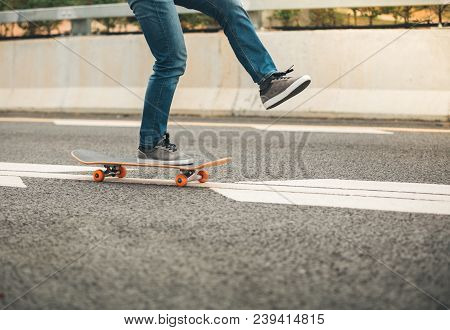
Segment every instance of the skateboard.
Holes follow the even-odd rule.
[[[179,174],[175,178],[175,182],[178,187],[182,187],[186,186],[188,182],[197,180],[198,182],[203,183],[207,182],[209,177],[208,173],[205,168],[223,165],[231,162],[231,158],[228,157],[207,162],[197,162],[191,165],[168,165],[138,161],[137,156],[130,156],[120,157],[111,156],[91,150],[79,149],[71,152],[72,157],[79,161],[81,163],[87,165],[100,165],[105,167],[105,171],[100,169],[93,172],[93,180],[96,182],[102,182],[107,177],[125,178],[127,171],[125,166],[138,167],[154,167],[175,169],[179,170]]]

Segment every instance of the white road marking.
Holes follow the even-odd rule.
[[[232,127],[251,128],[266,131],[296,132],[306,132],[329,133],[354,134],[375,134],[390,135],[394,133],[389,132],[376,128],[352,126],[332,126],[310,125],[286,125],[252,124],[230,123],[216,123],[194,122],[180,122],[180,125],[185,126],[193,126],[216,127]]]
[[[0,117],[0,122],[14,122],[33,123],[53,123],[53,119],[45,118],[36,118],[18,117]]]
[[[351,134],[371,134],[390,135],[395,133],[393,133],[374,128],[366,127],[327,126],[298,125],[271,125],[273,126],[265,125],[252,125],[252,127],[261,130],[273,131],[290,132],[307,132],[328,133]]]
[[[26,188],[26,186],[23,182],[21,178],[17,176],[0,176],[0,187],[13,187]]]
[[[16,163],[0,162],[0,171],[8,171],[31,172],[37,172],[54,173],[77,172],[95,171],[96,169],[103,168],[100,166],[96,167],[84,166],[54,165],[48,164],[40,164],[20,163]]]
[[[140,127],[140,121],[124,120],[90,120],[68,119],[56,119],[58,120],[53,120],[53,124],[61,126],[79,126],[108,127]]]
[[[426,128],[417,128],[399,127],[385,127],[384,130],[393,132],[397,132],[416,133],[450,133],[450,129],[444,129],[438,128],[440,129]]]
[[[242,202],[250,202],[280,204],[286,204],[308,206],[315,206],[371,210],[386,211],[391,211],[417,213],[422,213],[450,215],[450,202],[446,201],[419,200],[415,199],[400,199],[388,197],[383,198],[373,197],[344,196],[319,194],[315,195],[302,193],[270,192],[256,191],[239,191],[215,189],[214,190],[231,199]]]
[[[293,124],[285,125],[278,124],[274,125],[266,124],[226,123],[219,122],[187,121],[176,122],[172,121],[168,125],[175,126],[189,126],[212,127],[249,128],[253,128],[261,130],[276,131],[311,132],[331,133],[366,134],[392,134],[395,132],[420,133],[450,133],[450,129],[444,128],[421,128],[399,127],[344,126],[338,125],[297,125]],[[0,122],[50,123],[57,125],[68,126],[83,126],[106,127],[140,127],[140,121],[136,120],[101,120],[79,119],[62,119],[40,118],[12,117],[2,117]]]
[[[241,183],[245,186],[251,185],[254,189],[228,189],[214,188],[213,190],[231,199],[242,202],[288,204],[297,205],[346,208],[405,212],[439,214],[450,215],[450,185],[443,185],[408,183],[341,180],[296,180],[283,182]]]
[[[393,133],[374,128],[366,127],[330,126],[297,125],[275,125],[259,124],[225,123],[197,122],[189,122],[181,121],[179,126],[194,126],[211,127],[252,128],[260,130],[292,132],[307,132],[330,133],[359,134],[393,134]],[[114,120],[82,120],[62,119],[53,121],[54,125],[77,126],[87,126],[110,127],[140,127],[140,121]],[[169,125],[174,126],[178,126],[176,122],[170,122]]]
[[[279,181],[257,182],[225,183],[210,182],[203,184],[190,181],[189,186],[199,188],[208,188],[228,198],[242,202],[281,204],[346,208],[406,212],[450,215],[450,185],[388,182],[342,180],[294,180],[292,181]],[[69,180],[92,181],[92,175],[80,175],[60,173],[27,172],[13,171],[0,171],[0,176],[47,178]],[[131,178],[106,178],[105,182],[159,185],[175,186],[174,180]]]
[[[0,171],[0,176],[16,176],[34,178],[38,178],[59,179],[64,180],[87,181],[93,181],[92,175],[64,174],[66,173],[53,173],[31,172],[7,171]],[[175,185],[175,181],[173,180],[152,179],[132,178],[117,178],[107,177],[104,182],[125,183],[143,184],[156,185]],[[202,185],[198,183],[189,183],[189,186],[197,187]]]
[[[345,189],[363,190],[372,191],[410,193],[439,194],[442,195],[450,195],[450,186],[448,185],[435,184],[413,183],[399,182],[377,181],[339,180],[341,179],[308,179],[306,180],[271,181],[257,182],[242,182],[245,184],[268,186],[287,187],[303,187],[320,188],[340,190]]]

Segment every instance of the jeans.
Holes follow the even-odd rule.
[[[257,35],[248,15],[241,5],[240,0],[128,0],[129,5],[138,20],[151,51],[156,60],[148,84],[145,97],[142,120],[140,131],[140,147],[144,149],[150,149],[154,147],[166,131],[170,108],[179,78],[185,73],[187,54],[182,30],[175,5],[181,6],[199,11],[214,18],[222,27],[239,61],[250,75],[255,83],[260,83],[272,74],[277,71],[276,67],[271,57]]]

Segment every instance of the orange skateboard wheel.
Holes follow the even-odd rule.
[[[187,177],[183,174],[178,174],[175,179],[176,185],[179,187],[183,187],[187,185],[188,181]]]
[[[119,178],[124,178],[126,176],[127,172],[126,168],[124,166],[120,166],[119,169],[117,176]]]
[[[93,178],[95,182],[102,182],[104,180],[105,176],[104,172],[102,170],[98,170],[93,173]]]
[[[202,170],[198,172],[198,175],[202,177],[201,178],[197,180],[201,183],[204,183],[208,181],[209,175],[207,171],[206,170]]]

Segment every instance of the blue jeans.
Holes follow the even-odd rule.
[[[175,5],[179,5],[187,8],[194,9],[212,17],[221,25],[239,61],[250,75],[255,83],[259,83],[277,71],[276,67],[271,57],[257,35],[248,15],[241,5],[240,0],[127,0],[140,24],[145,37],[153,55],[156,59],[146,92],[140,134],[140,148],[151,149],[161,138],[166,131],[171,104],[179,78],[185,71],[187,54],[181,26]]]

